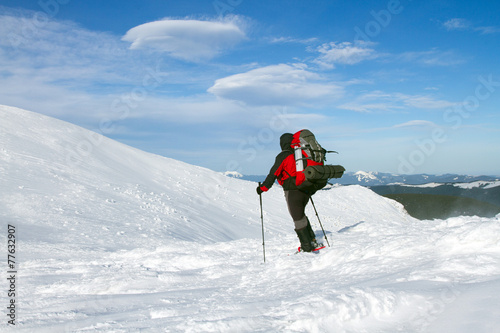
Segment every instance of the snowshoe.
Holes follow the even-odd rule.
[[[323,249],[327,246],[325,246],[321,243],[319,243],[317,247],[313,248],[313,250],[312,251],[308,251],[308,252],[319,253],[319,250]],[[297,252],[296,253],[302,252],[306,252],[307,251],[303,251],[299,245]]]

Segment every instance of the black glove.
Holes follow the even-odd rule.
[[[260,195],[264,192],[259,185],[256,190],[258,195]]]

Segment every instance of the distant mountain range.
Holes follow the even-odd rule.
[[[331,179],[332,186],[327,186],[324,190],[340,185],[361,185],[369,188],[377,194],[391,198],[402,203],[412,216],[426,219],[465,215],[494,216],[500,212],[500,177],[492,176],[474,176],[453,174],[433,175],[427,174],[401,175],[386,173],[357,171],[359,172],[346,172],[341,179]],[[226,172],[226,176],[257,182],[265,180],[266,175],[242,175],[236,172]],[[463,198],[472,199],[467,201]]]
[[[338,179],[333,179],[329,182],[333,184],[348,185],[358,184],[356,185],[371,186],[375,186],[397,184],[416,185],[420,185],[432,183],[468,183],[480,181],[492,182],[500,179],[498,176],[474,176],[454,174],[433,175],[427,174],[401,175],[388,173],[359,171],[357,172],[345,172],[342,178]],[[266,175],[243,175],[236,172],[226,172],[225,174],[228,176],[256,182],[265,180]]]
[[[347,185],[356,184],[369,186],[397,184],[418,185],[433,183],[467,183],[479,181],[492,181],[499,180],[500,177],[483,175],[481,176],[476,176],[453,174],[447,174],[437,175],[425,174],[403,175],[387,173],[357,171],[359,172],[346,172],[341,179],[335,180],[337,184]]]

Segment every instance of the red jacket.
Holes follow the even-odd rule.
[[[310,181],[306,181],[304,171],[296,172],[296,163],[294,153],[294,147],[301,145],[300,139],[301,131],[294,134],[286,133],[280,137],[280,144],[282,149],[281,153],[277,155],[275,162],[264,182],[260,187],[262,191],[266,191],[271,188],[276,179],[283,188],[286,191],[299,189],[311,195],[315,193],[317,189],[323,187],[323,186],[311,183]],[[310,165],[323,165],[323,162],[317,162],[309,158],[309,157],[303,149],[302,154],[304,165],[304,169]]]
[[[294,134],[286,133],[280,137],[280,144],[282,151],[276,157],[275,162],[261,187],[263,191],[269,190],[277,179],[281,186],[282,185],[284,190],[297,190],[296,181],[296,167],[293,148],[291,146]]]

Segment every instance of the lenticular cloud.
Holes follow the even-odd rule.
[[[162,20],[146,23],[130,29],[122,39],[132,43],[130,49],[152,49],[168,53],[173,57],[188,61],[199,61],[213,58],[225,49],[229,48],[236,44],[245,38],[245,33],[239,25],[237,20],[227,21],[175,20],[171,19]]]
[[[337,98],[343,95],[343,88],[337,85],[326,82],[317,74],[308,70],[306,66],[302,64],[289,65],[285,64],[281,64],[263,67],[251,70],[247,72],[233,75],[216,80],[213,86],[208,89],[208,92],[225,99],[239,101],[249,105],[299,105],[307,102],[313,100],[318,104],[319,99],[330,98]]]

